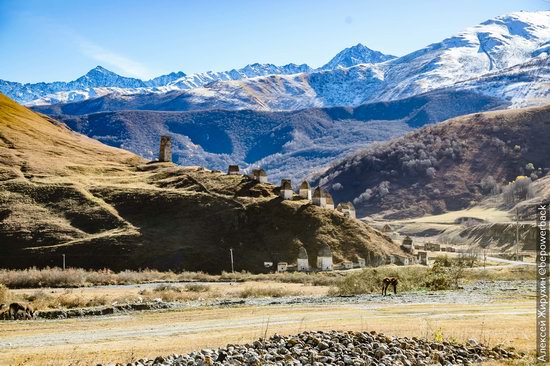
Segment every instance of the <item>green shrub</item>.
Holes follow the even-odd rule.
[[[332,295],[344,296],[349,295],[355,295],[371,293],[381,293],[382,289],[382,282],[385,277],[399,277],[398,292],[403,291],[403,292],[420,289],[425,287],[425,279],[428,272],[428,268],[421,266],[411,266],[405,267],[387,266],[389,267],[367,268],[360,272],[356,272],[349,274],[338,280],[335,286],[330,289],[329,293]]]

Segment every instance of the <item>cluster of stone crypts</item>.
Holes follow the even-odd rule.
[[[316,187],[312,192],[309,182],[305,181],[300,184],[297,198],[309,200],[315,205],[330,209],[335,209],[334,203],[332,195],[320,187]],[[160,144],[159,159],[160,162],[172,162],[171,141],[170,136],[161,136]],[[292,200],[295,196],[290,179],[282,179],[280,187],[280,196],[286,200]],[[355,208],[351,202],[345,202],[339,204],[336,208],[336,210],[348,217],[356,218]],[[250,175],[251,178],[261,183],[268,183],[268,176],[264,169],[254,169]],[[229,165],[227,175],[240,175],[240,169],[238,165]]]
[[[332,195],[321,187],[317,187],[313,190],[313,194],[309,183],[305,180],[300,184],[297,196],[292,187],[291,179],[282,179],[279,189],[279,196],[285,200],[302,199],[311,201],[314,205],[329,209],[335,209],[335,207]],[[356,218],[355,208],[351,202],[345,202],[339,204],[336,208],[337,211],[348,217]],[[267,173],[262,169],[254,169],[251,174],[251,178],[261,183],[268,183]],[[236,165],[229,165],[227,174],[232,175],[236,175],[240,174],[240,168]]]
[[[223,348],[214,350],[206,349],[184,355],[173,355],[165,357],[158,357],[153,360],[142,359],[127,365],[136,366],[152,365],[156,366],[209,365],[309,365],[315,366],[328,365],[399,365],[403,366],[424,365],[469,365],[491,359],[516,359],[521,357],[514,350],[497,347],[492,348],[479,344],[473,339],[464,344],[430,341],[413,337],[389,337],[381,333],[369,332],[310,331],[290,336],[275,335],[268,339],[259,339],[249,344],[239,345],[230,344]]]
[[[320,249],[317,255],[316,268],[312,268],[309,263],[309,257],[307,251],[304,247],[300,247],[296,263],[296,270],[303,272],[311,271],[315,270],[320,271],[330,271],[334,269],[332,250],[326,243]],[[357,256],[355,262],[347,260],[342,262],[339,266],[339,269],[363,268],[367,265],[365,259]],[[277,266],[278,273],[286,271],[290,268],[286,262],[279,262]]]
[[[279,194],[282,199],[287,200],[292,200],[294,199],[311,201],[313,205],[329,209],[335,209],[333,200],[330,194],[320,187],[315,188],[312,195],[311,187],[307,181],[302,182],[296,195],[292,187],[291,179],[282,179],[279,189]],[[325,245],[320,250],[317,257],[316,268],[311,268],[305,247],[300,248],[295,269],[299,271],[308,271],[312,270],[329,271],[334,269],[332,253],[329,246]],[[350,218],[356,218],[355,208],[351,202],[345,202],[339,204],[336,208],[337,211]],[[249,177],[261,183],[268,183],[266,171],[262,169],[254,169]],[[356,263],[346,260],[340,265],[341,269],[351,269],[355,267],[365,267],[365,259],[358,257]],[[240,169],[237,165],[229,165],[227,175],[240,175]],[[277,262],[277,271],[282,272],[287,271],[290,267],[287,262]]]

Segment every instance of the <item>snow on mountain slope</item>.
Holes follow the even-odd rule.
[[[550,56],[546,53],[541,53],[540,56],[533,58],[526,62],[494,73],[485,74],[480,77],[475,78],[454,84],[452,88],[456,90],[466,90],[507,100],[511,103],[509,108],[520,108],[548,104],[550,101]]]
[[[163,75],[147,81],[124,77],[99,66],[91,70],[85,75],[71,82],[63,82],[24,84],[0,80],[0,91],[10,97],[29,106],[63,103],[81,101],[113,93],[120,95],[155,93],[163,93],[175,90],[184,90],[203,86],[216,81],[227,80],[239,80],[253,77],[277,74],[293,74],[313,71],[308,65],[303,65],[290,64],[282,66],[277,66],[270,64],[260,64],[256,63],[237,70],[233,69],[229,71],[219,72],[209,72],[187,75],[181,71]]]
[[[97,66],[82,77],[70,82],[62,82],[26,84],[4,81],[0,81],[0,91],[10,97],[20,102],[27,102],[38,99],[50,94],[59,93],[64,93],[65,97],[70,99],[54,98],[51,99],[55,101],[59,100],[63,101],[81,100],[82,96],[91,97],[102,95],[107,90],[93,90],[96,88],[119,88],[130,89],[143,88],[147,87],[146,83],[138,79],[125,77],[121,76],[106,69],[100,66]]]
[[[280,67],[272,65],[253,64],[242,69],[219,73],[212,72],[187,76],[172,81],[164,86],[149,88],[138,87],[127,89],[80,90],[67,94],[49,96],[31,103],[35,105],[57,103],[64,100],[86,99],[111,92],[118,93],[107,96],[111,101],[120,97],[119,102],[109,104],[121,105],[123,109],[131,109],[132,105],[142,109],[144,104],[155,110],[190,110],[215,109],[292,110],[311,107],[354,106],[370,102],[395,100],[442,88],[466,88],[487,94],[507,98],[513,106],[521,106],[548,103],[548,96],[544,91],[547,85],[548,70],[543,59],[547,56],[550,45],[550,11],[519,12],[497,17],[467,29],[451,37],[404,56],[373,64],[391,56],[380,54],[361,45],[354,46],[341,52],[323,68],[335,67],[330,70],[312,70],[306,65],[288,65]],[[525,64],[525,69],[512,70],[513,66]],[[130,94],[158,93],[158,95],[134,96]],[[343,67],[357,62],[368,62],[349,67]],[[6,92],[5,87],[0,80],[0,91]],[[93,112],[86,106],[85,113]],[[94,103],[105,107],[105,103]]]
[[[526,61],[533,56],[533,52],[550,40],[550,10],[540,12],[519,12],[497,17],[481,24],[467,29],[454,36],[387,63],[384,71],[385,79],[390,87],[381,95],[381,99],[391,99],[397,97],[402,97],[446,86],[490,72],[495,72]]]
[[[218,81],[239,80],[260,76],[274,75],[283,74],[283,75],[310,72],[314,70],[306,64],[299,65],[293,64],[289,64],[282,66],[278,66],[271,64],[260,64],[257,63],[249,65],[237,70],[233,69],[229,71],[217,72],[210,71],[202,73],[198,73],[183,77],[170,83],[168,86],[175,86],[181,89],[189,89],[203,86],[210,83]]]
[[[502,95],[509,99],[515,98],[514,105],[532,104],[537,98],[531,98],[530,103],[522,100],[525,92],[514,96],[511,89],[507,92],[492,91],[486,88],[482,76],[490,73],[493,79],[502,72],[500,90],[509,82],[520,86],[523,73],[510,73],[510,68],[521,63],[528,63],[533,57],[545,54],[550,38],[550,11],[536,12],[520,12],[494,18],[451,37],[404,56],[376,64],[362,64],[351,67],[309,73],[298,78],[294,75],[251,79],[206,86],[205,90],[192,90],[196,103],[203,104],[202,95],[208,95],[209,100],[222,100],[239,108],[282,110],[318,106],[352,106],[375,101],[387,101],[411,96],[470,80],[471,88],[494,95]],[[549,68],[541,68],[528,85],[535,90],[542,90],[545,86],[544,82]],[[481,85],[474,86],[476,78]],[[548,99],[543,98],[542,103],[547,103]],[[533,60],[535,65],[540,61]]]
[[[262,76],[277,75],[287,75],[314,72],[312,68],[305,64],[289,64],[281,66],[255,63],[240,69],[218,72],[211,71],[189,75],[182,72],[173,72],[147,81],[123,77],[100,66],[96,67],[83,76],[71,82],[63,82],[24,84],[0,80],[0,91],[14,99],[29,106],[43,105],[81,101],[113,93],[120,95],[126,95],[152,93],[163,93],[175,90],[184,90],[201,87],[219,81],[240,80]],[[372,63],[381,62],[394,57],[370,49],[359,44],[341,52],[322,69],[328,70],[333,63],[335,67],[347,67],[362,63]]]
[[[347,68],[361,64],[372,64],[384,62],[388,60],[396,58],[396,56],[383,54],[382,52],[372,50],[360,43],[352,47],[347,48],[340,52],[326,64],[319,69],[322,70],[332,70],[342,68]]]

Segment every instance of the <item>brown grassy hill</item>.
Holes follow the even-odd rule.
[[[234,248],[236,269],[263,270],[263,262],[283,260],[294,262],[300,245],[305,245],[313,264],[318,249],[326,243],[332,247],[337,260],[351,259],[356,255],[378,261],[392,254],[403,255],[397,245],[362,222],[345,218],[338,213],[313,206],[306,201],[281,201],[274,186],[255,182],[244,176],[231,176],[198,168],[177,166],[169,163],[149,163],[126,151],[110,147],[75,133],[51,119],[33,112],[0,95],[0,267],[15,267],[61,265],[61,254],[66,254],[68,265],[92,268],[150,268],[218,271],[230,269],[229,249]]]
[[[441,124],[426,127],[390,142],[376,145],[362,152],[340,161],[317,179],[334,194],[336,201],[354,201],[360,213],[373,215],[377,214],[389,219],[436,214],[465,208],[486,198],[497,190],[506,189],[507,184],[521,175],[531,176],[534,181],[533,186],[540,196],[548,195],[543,183],[550,167],[550,106],[532,108],[481,113],[455,118]]]

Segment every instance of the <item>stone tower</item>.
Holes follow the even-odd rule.
[[[298,253],[297,264],[297,270],[300,271],[309,271],[310,267],[309,266],[309,261],[307,251],[303,246],[301,246]]]
[[[333,261],[331,248],[327,244],[323,244],[320,249],[318,253],[317,260],[317,268],[322,271],[331,271],[333,268]]]
[[[171,140],[170,136],[161,136],[160,143],[159,161],[162,162],[172,162]]]

